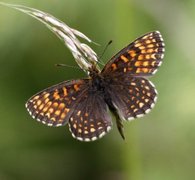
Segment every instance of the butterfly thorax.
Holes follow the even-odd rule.
[[[101,92],[103,93],[105,88],[104,79],[101,74],[100,71],[95,68],[93,68],[92,70],[91,68],[89,75],[91,79],[91,84],[90,82],[91,86],[90,84],[91,91],[95,91],[95,92],[99,91],[97,92]]]

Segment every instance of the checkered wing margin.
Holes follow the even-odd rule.
[[[118,112],[121,119],[126,120],[131,120],[135,118],[141,117],[145,114],[146,114],[153,108],[155,103],[157,99],[157,92],[155,89],[154,85],[148,80],[144,78],[126,77],[124,79],[120,79],[116,84],[113,84],[109,85],[108,90],[111,97],[112,101]]]
[[[88,92],[90,93],[82,97],[75,108],[73,113],[70,118],[69,124],[69,128],[72,133],[72,136],[77,139],[81,141],[93,141],[104,136],[105,134],[111,130],[112,124],[111,118],[108,112],[108,108],[102,96],[97,94],[97,92]]]
[[[26,104],[26,107],[33,118],[49,126],[61,126],[67,123],[73,110],[75,105],[79,100],[86,92],[88,88],[88,80],[73,80],[71,81],[66,81],[46,89],[38,93],[29,99]]]
[[[164,54],[164,43],[161,35],[159,31],[155,31],[146,34],[137,39],[119,52],[114,56],[111,59],[106,65],[102,71],[102,74],[107,75],[117,76],[127,74],[127,73],[136,76],[150,76],[154,74],[157,70],[160,65],[161,65]]]

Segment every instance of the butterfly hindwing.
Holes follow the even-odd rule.
[[[161,35],[159,31],[155,31],[146,34],[137,39],[119,52],[114,56],[111,59],[106,65],[102,71],[102,74],[106,75],[119,76],[125,74],[130,74],[136,76],[150,76],[154,74],[157,70],[160,65],[161,65],[164,54],[164,43]]]
[[[157,92],[153,84],[148,80],[144,78],[125,77],[124,79],[121,79],[120,83],[113,84],[108,88],[110,88],[109,93],[111,97],[112,101],[112,102],[115,106],[122,120],[131,120],[135,118],[142,117],[143,115],[148,113],[154,106],[157,99]]]
[[[85,93],[85,92],[88,87],[88,80],[73,80],[69,81],[66,81],[46,89],[38,93],[29,99],[26,104],[26,107],[33,118],[49,126],[61,126],[67,123],[77,101],[81,98],[83,93]]]
[[[77,139],[81,141],[93,141],[104,136],[111,129],[112,125],[112,121],[110,116],[108,112],[108,108],[103,98],[104,97],[99,95],[95,92],[91,93],[89,91],[87,95],[82,97],[75,108],[70,118],[69,124],[69,128],[72,133],[72,136]]]

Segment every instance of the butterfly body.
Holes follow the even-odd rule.
[[[164,43],[161,34],[157,31],[146,34],[137,39],[111,58],[101,72],[94,63],[88,70],[90,77],[84,79],[65,81],[44,90],[36,94],[27,101],[26,106],[32,117],[49,126],[62,126],[68,123],[72,136],[81,141],[93,141],[105,135],[112,127],[112,120],[108,111],[110,110],[116,118],[116,123],[120,134],[124,139],[123,126],[123,120],[128,121],[142,116],[146,114],[153,108],[157,98],[157,92],[154,86],[147,78],[153,75],[161,64],[164,53]]]

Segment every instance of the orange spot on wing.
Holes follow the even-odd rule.
[[[58,105],[58,103],[56,101],[54,104],[53,102],[53,106],[55,109]]]
[[[64,103],[60,103],[59,108],[59,109],[63,109],[65,106],[65,104]]]
[[[149,71],[149,69],[147,68],[142,68],[142,70],[144,73],[148,73]]]
[[[138,67],[142,64],[141,63],[140,61],[136,61],[135,64],[136,67]]]
[[[149,62],[148,61],[144,61],[143,64],[143,66],[148,66],[149,64]]]
[[[61,115],[61,119],[64,119],[66,115],[67,114],[63,113]]]
[[[58,91],[56,91],[57,92],[54,92],[53,96],[55,100],[56,98],[56,100],[60,99],[60,97]]]
[[[111,65],[114,71],[115,70],[117,69],[117,65],[114,63]]]
[[[139,49],[142,50],[146,48],[145,46],[140,46]]]
[[[71,110],[69,108],[65,108],[64,112],[65,110],[65,113],[67,113]]]
[[[148,73],[149,71],[149,69],[147,68],[137,68],[136,73]]]
[[[76,83],[74,86],[75,91],[79,91],[80,88],[79,87]]]
[[[128,62],[129,61],[128,58],[127,58],[123,55],[122,54],[121,58],[124,62]]]
[[[36,100],[40,97],[38,96],[36,96],[32,99],[35,100]]]
[[[43,110],[42,109],[44,106],[44,104],[42,104],[39,106],[39,110]]]
[[[144,41],[147,43],[145,44],[150,44],[152,42],[149,40]]]
[[[46,105],[49,101],[49,98],[46,98],[44,102]]]
[[[44,95],[44,99],[48,98],[50,94],[48,93],[47,93]]]
[[[42,102],[41,101],[41,100],[38,100],[36,104],[37,104],[38,107]]]
[[[51,107],[48,111],[50,114],[54,112],[54,109],[52,108]]]
[[[139,55],[138,58],[138,60],[143,60],[144,56],[143,55]]]
[[[147,52],[146,49],[142,49],[144,50],[141,50],[142,55],[143,54]]]
[[[44,106],[43,112],[47,112],[47,111],[49,107],[47,105],[45,108]]]
[[[64,96],[67,96],[67,90],[64,86],[63,88]]]
[[[151,57],[148,53],[145,57],[146,59],[150,59]]]
[[[61,112],[62,111],[59,110],[55,111],[55,115],[59,116]]]
[[[154,51],[154,49],[149,49],[148,48],[147,53],[153,53]]]
[[[137,43],[133,46],[138,47],[142,45],[142,43]]]
[[[153,48],[154,46],[154,44],[151,44],[147,45],[147,48]]]
[[[137,55],[136,52],[137,51],[131,50],[127,53],[129,53],[131,57],[135,57]]]

